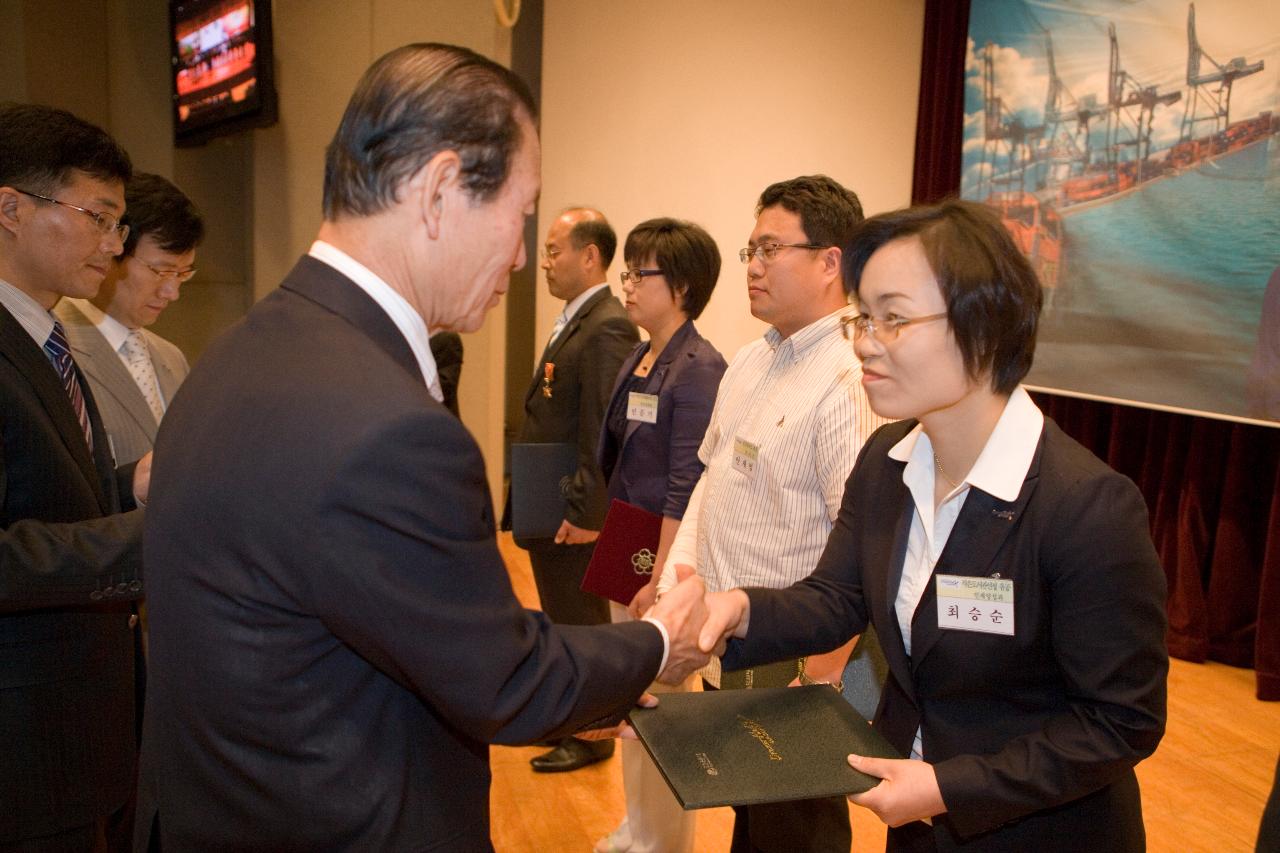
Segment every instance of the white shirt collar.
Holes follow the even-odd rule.
[[[1021,385],[1012,393],[997,423],[972,468],[957,489],[973,486],[1003,501],[1012,501],[1017,498],[1031,465],[1043,430],[1044,416]],[[888,451],[889,458],[908,462],[902,478],[909,485],[914,479],[926,480],[931,494],[934,469],[933,450],[929,438],[918,425]]]
[[[384,310],[408,343],[420,368],[424,380],[433,397],[438,401],[443,401],[436,365],[430,350],[428,331],[424,320],[401,295],[375,273],[338,248],[321,240],[316,240],[310,247],[308,255],[330,266],[348,278],[362,289]]]
[[[69,299],[70,303],[84,314],[105,338],[112,349],[119,353],[131,330],[121,322],[102,311],[92,303],[83,299]]]
[[[0,278],[0,302],[15,318],[33,339],[39,347],[43,348],[54,328],[55,317],[28,294]]]
[[[772,350],[776,351],[783,345],[790,341],[793,359],[798,362],[810,348],[838,329],[841,319],[850,313],[850,306],[846,305],[800,329],[784,339],[776,327],[771,326],[764,332],[764,338]]]
[[[608,282],[602,282],[586,289],[571,301],[567,303],[562,313],[566,322],[573,319],[576,314],[582,306],[587,301],[597,292],[608,287]]]

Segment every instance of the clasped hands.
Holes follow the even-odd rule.
[[[745,636],[749,601],[743,591],[737,590],[721,593],[708,593],[692,566],[676,565],[678,583],[642,615],[660,621],[667,630],[670,644],[666,665],[656,679],[665,684],[679,684],[692,673],[709,663],[711,655],[722,655],[728,638]]]

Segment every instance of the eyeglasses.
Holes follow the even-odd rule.
[[[658,269],[630,269],[620,273],[620,279],[624,285],[629,282],[636,286],[640,285],[644,277],[648,276],[663,275],[662,271]]]
[[[121,222],[118,218],[106,213],[97,212],[52,198],[20,189],[16,189],[20,193],[58,205],[64,206],[82,213],[93,219],[100,233],[104,234],[116,234],[122,243],[126,241],[130,230],[130,226]]]
[[[745,264],[749,263],[753,257],[759,259],[763,262],[771,261],[775,258],[779,251],[785,248],[799,248],[815,250],[821,250],[831,247],[805,243],[789,243],[767,242],[758,245],[754,248],[744,248],[738,252],[741,262]]]
[[[879,342],[887,344],[897,339],[902,328],[909,325],[922,323],[947,318],[946,312],[910,318],[891,315],[886,318],[876,319],[864,313],[841,319],[841,331],[846,340],[856,342],[869,333]]]
[[[168,279],[178,284],[184,283],[193,277],[197,271],[194,267],[178,270],[158,268],[140,259],[137,259],[140,263],[160,279]]]
[[[553,260],[564,251],[561,249],[545,247],[540,250],[540,255],[544,260],[547,259]]]

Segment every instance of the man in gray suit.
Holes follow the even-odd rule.
[[[179,296],[181,285],[193,276],[196,250],[204,235],[203,219],[189,198],[163,176],[137,172],[126,187],[126,223],[131,227],[121,255],[114,259],[97,295],[90,300],[64,298],[54,310],[64,326],[77,364],[89,379],[118,465],[133,462],[152,449],[160,419],[190,367],[179,347],[145,329]]]

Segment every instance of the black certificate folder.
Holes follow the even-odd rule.
[[[789,801],[862,792],[874,787],[880,780],[852,769],[846,761],[849,753],[889,758],[902,757],[834,689],[823,684],[798,687],[663,694],[656,709],[632,709],[629,721],[684,809]]]
[[[516,443],[511,445],[511,475],[512,533],[518,539],[553,537],[559,529],[565,516],[566,502],[564,497],[568,479],[572,477],[577,467],[577,450],[574,445],[565,443]]]

